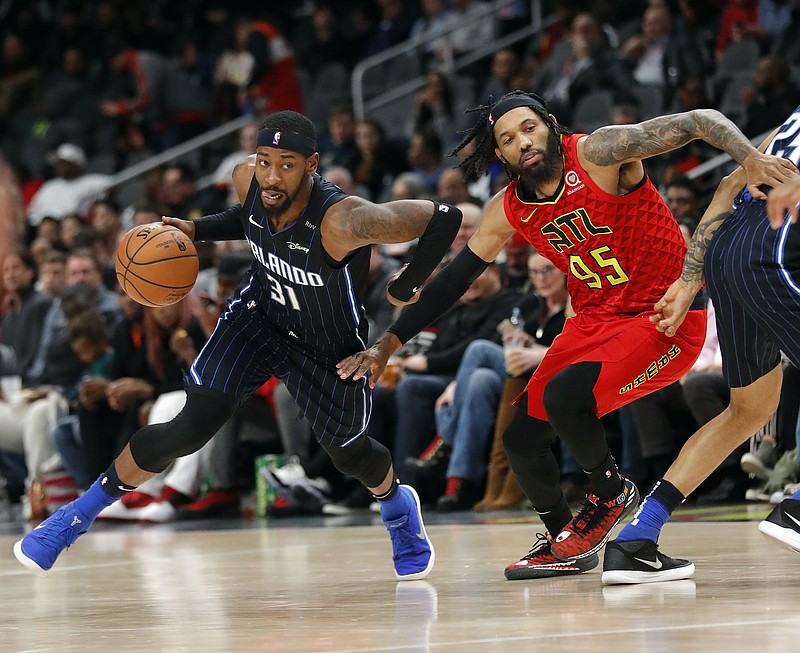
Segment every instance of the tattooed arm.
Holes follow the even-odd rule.
[[[328,253],[336,260],[341,261],[351,252],[367,244],[384,243],[399,243],[419,238],[413,258],[399,274],[391,280],[387,288],[387,296],[390,302],[396,305],[403,305],[416,301],[419,291],[448,250],[461,224],[461,211],[456,207],[438,202],[410,200],[390,202],[385,204],[374,204],[358,198],[351,197],[334,205],[327,211],[321,227],[323,245]]]
[[[688,247],[680,277],[670,287],[662,298],[655,304],[654,309],[657,313],[650,318],[658,330],[670,337],[674,336],[684,319],[696,295],[704,284],[704,261],[710,243],[720,225],[732,212],[732,202],[737,193],[742,189],[746,180],[746,176],[742,168],[738,168],[735,172],[723,179],[695,231]]]
[[[579,156],[591,166],[624,168],[633,164],[637,169],[641,160],[677,149],[696,139],[701,139],[728,154],[743,167],[747,175],[748,188],[755,199],[766,199],[766,194],[757,187],[761,185],[775,186],[788,180],[796,171],[795,165],[785,159],[762,154],[749,142],[736,125],[716,110],[703,109],[658,117],[638,124],[603,127],[581,140]]]

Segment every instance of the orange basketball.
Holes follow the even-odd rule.
[[[196,249],[189,237],[175,227],[159,223],[151,223],[128,231],[118,248],[115,268],[117,279],[124,291],[133,299],[142,305],[154,307],[170,305],[180,301],[192,288],[198,275],[199,265]]]

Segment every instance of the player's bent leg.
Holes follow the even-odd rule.
[[[185,406],[173,420],[165,424],[147,426],[135,434],[127,447],[109,469],[94,482],[84,495],[62,507],[14,545],[15,556],[28,569],[39,575],[46,575],[52,568],[61,553],[75,542],[79,536],[86,532],[102,510],[152,476],[166,468],[175,458],[191,453],[203,446],[232,414],[237,399],[216,393],[203,393],[189,392]]]
[[[359,480],[378,499],[382,518],[391,538],[396,579],[401,580],[416,580],[424,578],[429,574],[435,564],[435,551],[425,529],[418,495],[411,486],[399,484],[394,474],[389,450],[383,445],[365,435],[341,447],[330,445],[324,447],[338,470]]]
[[[701,428],[686,442],[677,459],[664,476],[664,481],[683,497],[689,496],[728,455],[771,417],[779,401],[782,369],[778,366],[748,386],[731,389],[731,402],[726,410]],[[619,539],[607,544],[603,567],[603,582],[607,584],[654,582],[687,578],[694,573],[694,565],[687,560],[674,559],[659,552],[656,543],[661,530],[678,501],[662,503],[649,496],[634,520],[623,529]]]

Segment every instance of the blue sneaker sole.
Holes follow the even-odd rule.
[[[424,570],[412,574],[400,575],[395,571],[396,580],[406,581],[419,580],[427,577],[433,568],[435,561],[435,553],[433,545],[427,534],[424,523],[422,518],[421,505],[419,497],[414,488],[408,485],[401,485],[409,490],[414,498],[416,505],[417,512],[420,524],[421,532],[428,544],[431,554],[427,565]]]
[[[20,540],[15,543],[13,548],[14,554],[18,561],[30,571],[38,576],[43,577],[49,574],[49,570],[44,569],[38,565],[35,561],[27,556],[22,549],[22,540]]]

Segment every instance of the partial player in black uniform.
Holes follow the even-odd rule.
[[[674,335],[705,278],[710,299],[714,304],[725,379],[731,389],[729,407],[687,440],[676,461],[657,484],[632,521],[606,547],[602,579],[605,584],[653,582],[691,577],[695,567],[690,561],[674,559],[659,552],[656,542],[672,511],[740,444],[765,424],[779,405],[782,376],[781,351],[796,365],[800,365],[800,228],[796,223],[796,204],[792,216],[786,216],[787,199],[798,180],[797,176],[770,191],[767,202],[754,199],[744,187],[744,176],[740,168],[722,182],[692,239],[680,277],[654,308],[661,313],[652,318],[659,331]],[[787,547],[800,552],[800,491],[777,506],[758,529]],[[782,157],[797,165],[800,161],[800,107],[764,143],[765,153]],[[773,205],[768,216],[768,202]]]
[[[414,258],[386,290],[389,298],[396,306],[416,301],[418,291],[449,247],[460,225],[460,211],[446,204],[413,200],[376,204],[346,194],[317,175],[316,135],[313,124],[301,114],[284,110],[268,117],[259,133],[257,153],[237,166],[232,179],[242,203],[222,213],[191,222],[170,218],[163,219],[196,240],[247,239],[254,257],[249,281],[233,298],[187,376],[187,400],[184,409],[170,423],[148,426],[136,433],[119,457],[82,497],[62,508],[13,547],[20,562],[39,575],[48,572],[62,550],[88,529],[100,510],[167,467],[174,459],[201,448],[232,414],[236,407],[271,375],[284,381],[338,469],[362,482],[377,499],[392,541],[396,577],[403,580],[423,578],[431,571],[436,556],[424,529],[418,497],[411,487],[397,483],[388,449],[365,434],[371,410],[371,390],[366,379],[342,380],[336,370],[338,360],[365,348],[367,326],[363,306],[371,243],[400,243],[420,237]]]

